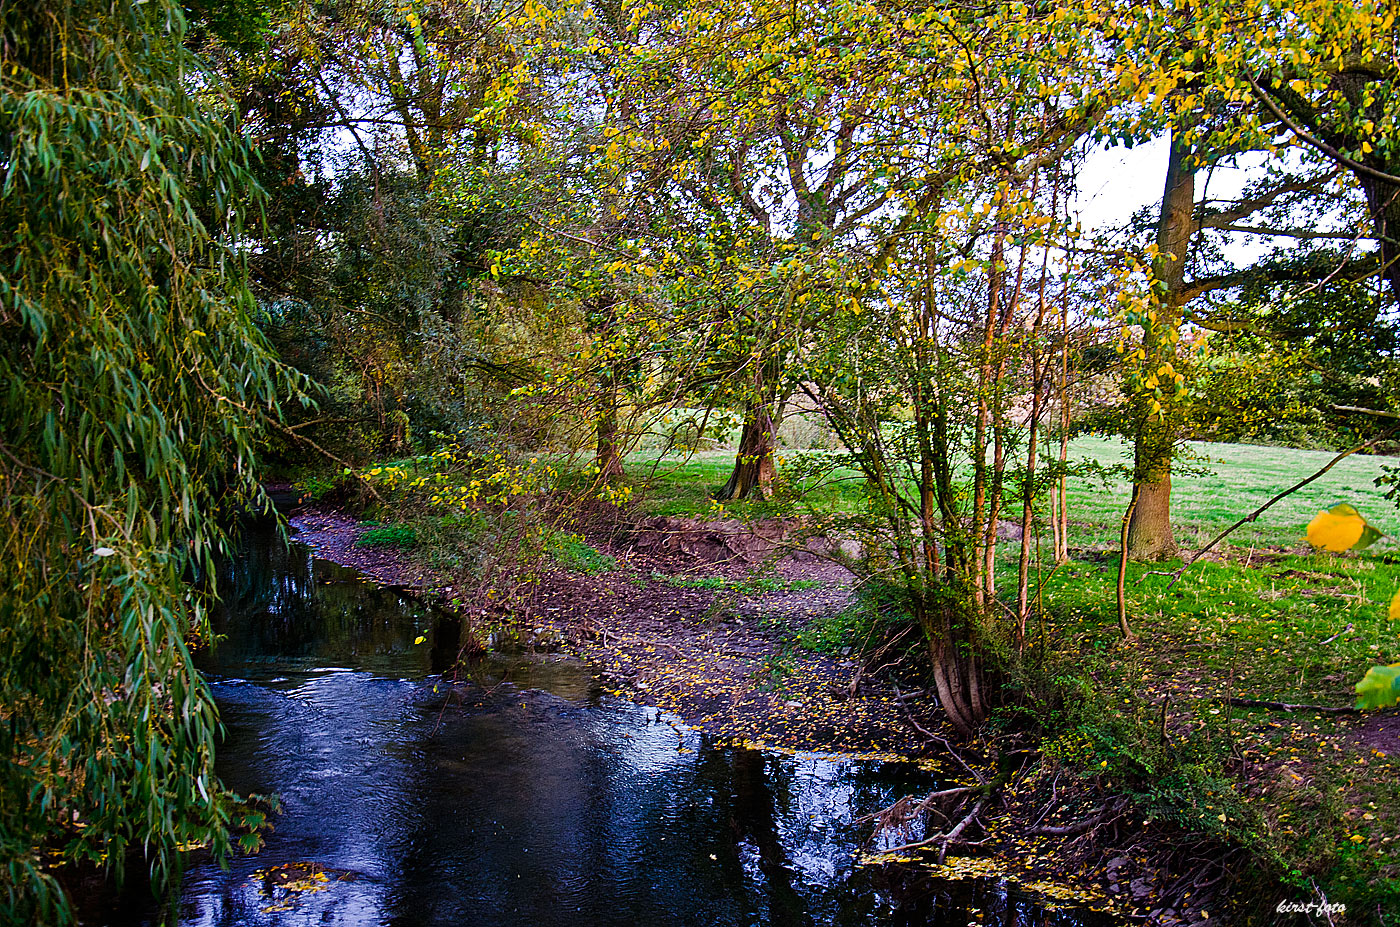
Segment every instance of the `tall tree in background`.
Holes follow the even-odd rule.
[[[0,903],[20,920],[59,920],[67,910],[61,893],[39,860],[41,846],[72,860],[120,868],[129,850],[146,851],[158,878],[170,873],[178,845],[205,842],[224,852],[239,807],[214,774],[216,722],[210,694],[192,664],[186,641],[204,629],[213,558],[225,542],[220,520],[259,500],[255,447],[265,424],[279,419],[279,396],[294,386],[253,324],[241,260],[235,250],[252,193],[246,145],[207,106],[219,103],[185,45],[183,12],[168,0],[33,0],[4,6],[0,78],[0,129],[7,165],[0,197],[0,380],[0,490],[6,515],[0,530],[0,712]]]
[[[1374,271],[1346,254],[1339,260],[1295,260],[1291,268],[1272,260],[1237,266],[1221,257],[1228,241],[1290,240],[1289,245],[1330,237],[1319,229],[1300,226],[1325,211],[1318,203],[1345,211],[1361,204],[1358,198],[1348,199],[1341,171],[1315,152],[1290,153],[1277,111],[1250,89],[1262,66],[1278,57],[1311,59],[1319,50],[1320,33],[1335,28],[1334,13],[1344,21],[1359,15],[1328,0],[1285,11],[1263,4],[1179,7],[1172,4],[1138,4],[1113,13],[1108,33],[1117,48],[1114,69],[1138,82],[1136,92],[1104,125],[1105,136],[1168,139],[1168,160],[1162,198],[1142,258],[1152,280],[1142,302],[1121,318],[1136,333],[1125,346],[1126,435],[1134,442],[1134,486],[1127,545],[1132,559],[1161,561],[1178,553],[1171,522],[1172,461],[1184,422],[1190,417],[1187,378],[1192,358],[1179,350],[1184,325],[1219,328],[1207,299],[1253,285],[1263,276],[1276,285],[1320,286],[1342,274],[1347,280]],[[1248,157],[1262,165],[1258,178],[1237,197],[1210,200],[1206,191],[1211,173]],[[1314,52],[1298,52],[1299,42]]]

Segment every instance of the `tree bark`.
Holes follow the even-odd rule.
[[[624,475],[619,438],[618,381],[617,360],[608,341],[613,337],[617,322],[615,297],[604,294],[595,299],[589,321],[589,328],[598,338],[604,348],[601,358],[602,366],[598,376],[595,409],[595,464],[598,470],[598,485],[611,484]]]
[[[743,499],[756,492],[762,498],[770,493],[776,473],[774,457],[776,448],[776,427],[779,416],[774,416],[772,403],[767,402],[750,402],[733,470],[724,487],[714,494],[714,498],[720,501]]]
[[[600,377],[599,398],[596,410],[596,445],[595,464],[598,470],[598,484],[611,484],[621,478],[624,473],[619,444],[619,419],[617,405],[617,387],[615,373],[610,368]]]

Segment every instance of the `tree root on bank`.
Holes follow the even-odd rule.
[[[1075,823],[1061,826],[1036,826],[1029,829],[1024,833],[1034,836],[1078,836],[1114,821],[1126,811],[1131,804],[1127,799],[1117,799],[1107,803],[1095,813]]]
[[[1240,698],[1228,698],[1224,700],[1229,706],[1248,708],[1255,708],[1291,712],[1300,711],[1333,714],[1359,714],[1360,710],[1353,707],[1336,707],[1307,704],[1296,704]]]

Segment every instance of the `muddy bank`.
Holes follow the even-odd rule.
[[[926,756],[929,742],[916,728],[942,731],[940,718],[918,699],[905,698],[889,681],[867,675],[849,654],[817,654],[784,646],[791,630],[811,621],[828,619],[853,602],[853,577],[840,566],[810,552],[782,553],[780,531],[746,533],[722,524],[653,519],[620,539],[588,538],[601,552],[616,559],[614,570],[592,574],[544,569],[512,614],[530,644],[548,648],[561,646],[598,667],[609,690],[640,703],[676,713],[689,724],[726,739],[784,749],[911,757]],[[395,586],[444,604],[454,596],[450,577],[437,574],[398,548],[356,546],[365,529],[355,517],[331,507],[311,506],[298,510],[288,519],[296,537],[323,558],[358,569],[381,584]],[[776,553],[780,554],[758,588],[744,582]]]

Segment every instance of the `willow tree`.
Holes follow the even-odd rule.
[[[62,919],[68,908],[40,853],[120,868],[130,851],[145,852],[157,877],[171,873],[179,846],[204,843],[224,852],[241,807],[214,775],[217,719],[209,691],[191,664],[189,641],[206,630],[205,610],[226,518],[259,500],[255,449],[263,423],[277,418],[279,389],[292,386],[253,325],[237,247],[249,196],[247,147],[207,105],[219,105],[193,57],[185,50],[182,9],[170,0],[34,0],[4,7],[0,115],[6,169],[0,195],[0,370],[0,489],[6,514],[0,532],[0,810],[0,902],[20,921]]]

